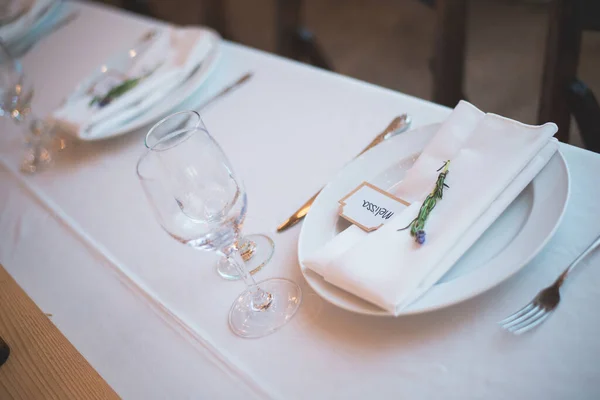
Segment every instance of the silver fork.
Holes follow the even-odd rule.
[[[586,248],[584,252],[575,259],[560,275],[553,284],[539,292],[531,302],[513,314],[503,320],[498,322],[502,327],[517,335],[528,331],[544,322],[556,308],[560,301],[560,295],[559,290],[569,274],[579,263],[583,259],[600,244],[600,236],[598,236],[591,245]]]

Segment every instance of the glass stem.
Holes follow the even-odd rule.
[[[246,268],[238,247],[238,243],[237,242],[222,250],[223,255],[227,258],[228,262],[235,267],[246,284],[247,289],[251,296],[251,306],[254,311],[265,311],[271,304],[273,299],[271,294],[261,289],[256,283],[253,277]]]

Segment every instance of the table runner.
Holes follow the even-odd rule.
[[[50,321],[51,316],[46,316],[8,274],[0,264],[0,336],[9,344],[11,351],[10,357],[4,365],[0,367],[0,399],[29,399],[40,398],[81,399],[118,399],[117,395],[58,330]]]
[[[255,79],[205,112],[205,121],[245,181],[249,197],[249,212],[245,232],[269,232],[276,241],[275,258],[257,277],[284,276],[302,283],[306,299],[298,317],[282,330],[266,338],[251,341],[238,339],[227,329],[226,312],[243,285],[220,280],[213,270],[216,256],[181,246],[163,233],[145,203],[133,170],[144,131],[103,143],[82,145],[52,170],[30,178],[10,173],[21,184],[34,189],[26,195],[51,205],[46,213],[60,212],[78,225],[93,242],[108,250],[120,269],[145,284],[151,294],[179,318],[219,354],[203,353],[207,358],[180,360],[185,351],[178,341],[161,342],[157,347],[167,355],[161,362],[170,368],[180,367],[174,377],[187,386],[176,393],[191,393],[194,383],[185,370],[218,358],[224,361],[227,380],[197,374],[203,394],[219,389],[228,393],[236,387],[222,382],[238,382],[259,397],[288,398],[357,398],[374,395],[374,387],[380,397],[415,398],[484,398],[595,398],[600,390],[595,378],[600,344],[594,337],[600,323],[592,305],[600,300],[598,258],[595,254],[569,284],[559,311],[534,335],[517,338],[500,331],[494,323],[523,304],[555,277],[598,232],[599,216],[594,172],[600,168],[599,156],[567,146],[561,146],[573,175],[572,197],[564,222],[546,250],[515,278],[482,296],[440,312],[400,319],[370,318],[351,314],[321,301],[303,282],[296,260],[298,227],[278,236],[273,228],[336,172],[396,114],[409,111],[418,125],[441,121],[450,111],[423,101],[274,57],[257,51],[225,43],[222,67],[201,96],[207,96],[248,70],[255,70]],[[69,51],[85,53],[88,39],[104,32],[90,60],[77,60],[71,72],[61,72],[58,60],[45,63],[53,73],[53,81],[44,80],[46,70],[35,68],[43,56],[49,57],[61,44],[61,37],[48,37],[36,53],[29,54],[24,63],[34,69],[34,77],[46,88],[33,105],[42,110],[54,107],[81,73],[110,51],[109,40],[132,40],[152,23],[86,5],[79,26],[75,24],[62,31],[78,34]],[[54,274],[64,279],[78,275],[82,287],[114,290],[121,283],[95,282],[91,277],[108,269],[106,263],[88,255],[84,261],[65,253],[61,263],[53,264]],[[27,258],[14,256],[5,248],[0,255],[8,270],[40,293],[40,302],[56,302],[55,288],[64,287],[61,282],[51,282],[47,288],[35,283],[32,275],[20,269]],[[115,368],[90,348],[88,358],[114,388],[137,393],[108,368]],[[78,320],[64,316],[64,334],[78,338],[81,347],[89,344],[78,333]],[[64,249],[65,235],[42,236],[49,229],[41,225],[38,240]],[[16,169],[16,152],[0,151],[8,170]],[[15,241],[24,249],[33,246],[24,235]],[[14,234],[14,222],[8,221],[2,233]],[[156,391],[166,390],[167,381],[153,383]],[[114,336],[112,344],[126,350],[126,345]],[[24,210],[4,199],[6,209]],[[152,375],[148,370],[139,370],[140,377]],[[140,336],[154,332],[148,329],[140,330]],[[16,131],[4,124],[7,133]],[[110,33],[102,28],[110,23]],[[86,273],[77,275],[79,267]]]

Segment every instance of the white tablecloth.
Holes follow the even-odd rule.
[[[223,281],[214,271],[216,256],[180,245],[161,230],[143,196],[135,175],[135,164],[142,151],[144,130],[105,142],[82,143],[66,152],[53,169],[31,177],[18,173],[18,130],[8,120],[1,121],[0,179],[0,262],[77,348],[120,395],[128,399],[177,398],[377,398],[594,399],[600,397],[600,341],[597,337],[600,326],[600,255],[593,253],[565,288],[561,307],[542,327],[531,334],[515,338],[499,329],[495,322],[523,305],[542,287],[548,284],[600,231],[599,155],[561,144],[571,172],[572,195],[563,223],[545,250],[518,275],[482,296],[439,312],[397,319],[358,316],[334,307],[317,297],[301,278],[296,251],[300,225],[280,235],[273,229],[333,175],[398,113],[409,112],[418,126],[443,120],[450,110],[428,102],[237,45],[225,42],[219,69],[190,104],[197,104],[249,70],[256,74],[249,83],[204,111],[204,120],[245,181],[250,204],[245,231],[269,233],[276,243],[275,257],[256,278],[283,276],[299,281],[306,295],[298,316],[280,332],[258,340],[242,340],[230,332],[226,315],[233,300],[243,289],[242,283]],[[82,13],[77,20],[46,38],[22,60],[37,89],[33,107],[39,114],[49,113],[81,78],[116,50],[135,40],[156,22],[97,5],[77,4]]]

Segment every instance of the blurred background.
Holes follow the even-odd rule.
[[[565,140],[577,145],[595,148],[600,145],[600,115],[591,93],[600,94],[600,0],[291,0],[96,0],[177,24],[206,24],[214,27],[227,39],[260,49],[314,64],[371,83],[453,107],[460,98],[465,98],[487,112],[495,112],[530,124],[551,120],[558,123]]]

